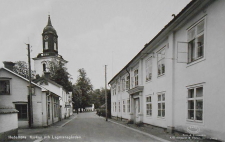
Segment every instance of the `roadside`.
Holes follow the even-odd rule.
[[[166,130],[165,129],[150,125],[144,124],[139,125],[133,124],[128,124],[128,122],[127,120],[113,117],[113,118],[107,120],[113,123],[118,123],[116,124],[123,125],[125,127],[132,129],[138,130],[142,132],[144,134],[146,133],[172,142],[206,142],[218,142],[220,141],[206,139],[199,137],[194,136],[192,135],[179,132],[170,133],[166,132]]]
[[[45,128],[41,127],[39,128],[35,128],[19,129],[18,132],[18,138],[16,138],[9,141],[13,141],[11,142],[19,141],[40,142],[43,140],[44,136],[43,134],[47,134],[52,130],[56,129],[56,127],[63,127],[71,121],[77,117],[77,114],[74,114],[72,115],[68,118],[64,119],[49,126]]]

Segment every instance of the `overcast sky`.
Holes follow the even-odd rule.
[[[67,68],[73,79],[72,82],[75,83],[78,75],[77,69],[84,68],[95,89],[104,87],[104,65],[107,65],[107,79],[108,81],[124,67],[144,46],[147,43],[173,18],[171,14],[178,14],[191,0],[0,0],[0,15],[1,19],[0,24],[0,66],[3,66],[2,61],[27,61],[27,51],[25,43],[30,43],[32,47],[31,57],[33,58],[42,52],[42,33],[44,28],[47,24],[48,15],[50,14],[53,27],[56,29],[58,35],[59,53],[65,60],[69,61]],[[33,61],[32,66],[33,69]]]

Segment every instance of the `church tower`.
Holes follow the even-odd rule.
[[[48,17],[48,21],[46,26],[44,27],[42,35],[42,48],[43,52],[38,54],[37,57],[33,58],[34,62],[34,68],[36,72],[36,76],[37,74],[40,76],[44,75],[44,74],[49,72],[48,70],[50,61],[51,62],[62,62],[66,67],[66,63],[68,63],[68,61],[64,60],[62,56],[58,54],[58,36],[56,31],[52,25],[50,15]]]
[[[47,54],[52,55],[57,55],[58,53],[58,36],[56,31],[52,25],[51,22],[50,16],[49,14],[48,21],[48,22],[46,26],[43,31],[42,35],[43,47],[43,53],[47,55]]]

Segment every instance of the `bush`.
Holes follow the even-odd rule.
[[[96,114],[97,112],[97,115],[105,117],[106,116],[105,109],[97,109]],[[107,114],[108,118],[111,118],[111,112],[109,111],[107,111]]]

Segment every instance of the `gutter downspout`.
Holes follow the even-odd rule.
[[[49,114],[48,109],[48,96],[50,96],[50,94],[48,95],[46,95],[46,109],[47,115],[46,113],[47,118],[46,116],[47,122],[47,127],[48,125],[48,112]],[[48,93],[49,93],[49,92],[48,91]]]
[[[129,100],[130,100],[130,104],[129,105],[130,108],[129,109],[130,110],[129,113],[131,114],[131,102],[133,101],[131,100],[131,95],[129,94]],[[130,77],[132,77],[130,76],[130,72],[127,70],[127,68],[125,68],[128,74],[129,74],[129,87],[128,90],[130,90]],[[130,120],[129,121],[131,121],[132,118],[130,117]],[[130,115],[131,116],[131,115]]]

